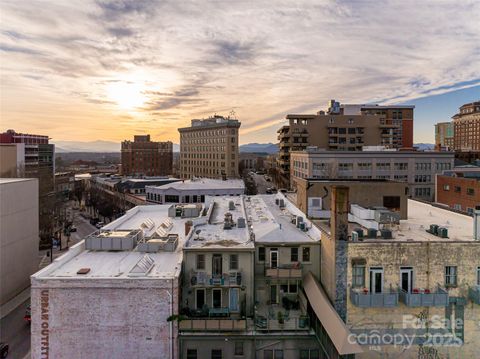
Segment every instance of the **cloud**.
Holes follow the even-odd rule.
[[[328,99],[335,98],[343,102],[400,102],[478,84],[480,56],[480,3],[476,1],[387,1],[382,3],[367,0],[340,2],[332,0],[310,1],[278,1],[274,7],[267,1],[220,2],[216,1],[189,2],[144,0],[140,1],[116,0],[112,1],[50,2],[5,0],[0,3],[2,17],[9,20],[0,24],[0,54],[2,62],[1,101],[6,104],[2,117],[18,122],[34,113],[44,113],[46,118],[74,118],[77,122],[84,105],[88,118],[104,118],[107,112],[115,119],[123,113],[108,96],[108,85],[116,82],[135,83],[142,87],[145,102],[124,128],[126,132],[143,120],[150,121],[153,130],[175,137],[180,122],[234,108],[242,123],[241,132],[250,142],[273,141],[276,135],[274,130],[289,112],[315,112],[324,108]],[[104,120],[107,135],[120,131],[114,120]],[[62,125],[58,123],[52,136],[61,138]],[[46,103],[63,104],[46,108]],[[90,129],[84,127],[82,134],[87,134]],[[30,100],[41,97],[44,102]]]

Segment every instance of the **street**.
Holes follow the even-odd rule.
[[[30,352],[30,324],[24,320],[25,311],[30,302],[30,299],[28,299],[3,318],[1,320],[1,333],[0,337],[1,342],[9,344],[9,353],[8,358],[22,359]]]
[[[2,319],[1,318],[0,334],[1,342],[8,344],[10,349],[8,358],[23,359],[30,353],[30,324],[23,320],[25,311],[30,302],[29,298]],[[88,235],[96,230],[95,226],[91,225],[88,219],[83,218],[78,210],[71,210],[73,215],[73,223],[77,230],[76,232],[72,232],[70,238],[69,247],[79,242]],[[41,260],[40,269],[50,264],[50,258],[45,255],[50,250],[43,250],[39,253]],[[54,259],[60,256],[66,252],[66,237],[62,241],[62,246],[63,250],[54,249],[53,254]]]
[[[273,186],[275,185],[271,182],[267,181],[266,180],[264,176],[265,175],[261,175],[254,173],[252,175],[253,180],[254,179],[257,189],[257,193],[260,194],[265,194],[267,189],[268,188]]]

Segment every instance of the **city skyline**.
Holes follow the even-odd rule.
[[[433,123],[449,120],[461,104],[480,98],[480,73],[478,67],[478,52],[473,44],[478,42],[479,25],[475,18],[480,5],[474,2],[445,2],[432,7],[427,3],[415,4],[392,2],[378,9],[370,2],[340,3],[324,1],[314,5],[307,1],[295,6],[283,2],[272,10],[267,3],[233,4],[176,4],[172,2],[90,2],[66,3],[5,1],[1,3],[0,48],[3,56],[1,90],[2,129],[13,128],[17,131],[47,134],[55,141],[92,141],[100,139],[119,142],[136,134],[150,133],[155,140],[179,142],[177,128],[186,126],[192,118],[207,117],[215,113],[225,115],[234,110],[241,121],[240,144],[276,142],[276,131],[288,113],[312,113],[325,108],[331,97],[343,103],[416,104],[414,141],[433,143]],[[376,14],[375,21],[370,17],[373,10]]]

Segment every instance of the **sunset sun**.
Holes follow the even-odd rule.
[[[107,87],[107,95],[112,101],[116,102],[119,107],[123,109],[129,110],[133,110],[143,105],[146,101],[146,97],[143,92],[144,90],[140,84],[128,82],[114,82]]]

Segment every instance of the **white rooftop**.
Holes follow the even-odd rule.
[[[250,239],[250,235],[246,221],[246,217],[243,196],[235,197],[226,197],[208,196],[205,201],[209,208],[204,223],[200,223],[195,225],[186,244],[186,248],[228,248],[232,247],[239,248],[254,248],[254,242]],[[224,229],[225,217],[226,213],[231,214],[234,225],[231,229]],[[241,217],[245,219],[245,227],[241,228],[238,227],[238,221]],[[234,209],[229,208],[232,201],[234,205]]]
[[[237,179],[229,179],[225,180],[205,178],[197,178],[195,179],[175,182],[159,186],[149,186],[149,188],[162,189],[191,190],[196,190],[215,189],[219,190],[226,189],[236,189],[243,190],[245,187],[243,180]]]
[[[319,229],[313,225],[299,209],[295,206],[282,194],[280,193],[274,195],[262,195],[250,196],[246,203],[246,207],[248,219],[251,224],[253,232],[255,235],[255,241],[262,243],[301,243],[318,242],[321,237],[321,233]],[[302,231],[292,222],[292,218],[301,216],[306,224],[308,231]],[[285,208],[280,208],[275,199],[283,199],[285,204]]]
[[[433,206],[432,205],[408,199],[408,220],[400,220],[400,224],[391,226],[392,234],[393,239],[383,239],[379,238],[373,239],[364,239],[363,242],[379,241],[389,243],[399,241],[430,241],[434,242],[443,241],[447,242],[458,241],[473,241],[473,218],[469,216],[460,214],[444,209]],[[443,238],[428,232],[431,223],[448,229],[448,238]],[[349,228],[350,231],[362,226],[357,223],[350,223]],[[325,223],[322,222],[322,228]]]
[[[153,279],[165,279],[177,277],[180,273],[182,260],[182,248],[185,241],[185,222],[192,218],[168,217],[168,211],[169,205],[151,205],[149,206],[138,206],[130,210],[124,215],[101,229],[100,237],[112,236],[126,234],[133,230],[142,229],[147,239],[157,232],[172,234],[178,234],[178,244],[174,252],[162,251],[151,253],[139,252],[137,247],[130,251],[94,251],[85,249],[85,240],[74,246],[64,255],[56,259],[53,263],[34,275],[36,279],[49,278],[68,278],[85,279],[89,278],[128,279],[136,278]],[[76,274],[80,268],[89,268],[89,272],[85,274]],[[138,273],[140,267],[146,271]],[[109,230],[109,234],[101,234]]]

